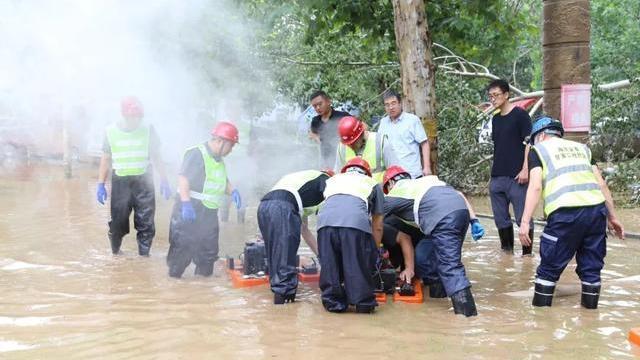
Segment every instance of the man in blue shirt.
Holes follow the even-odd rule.
[[[414,114],[403,112],[402,107],[401,98],[399,94],[393,91],[388,91],[383,94],[383,99],[385,110],[388,114],[380,122],[378,132],[387,137],[391,144],[399,161],[399,165],[402,167],[410,174],[412,178],[416,178],[432,174],[431,168],[429,143],[423,126],[419,118]]]

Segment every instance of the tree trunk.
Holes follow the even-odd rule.
[[[403,94],[404,92],[403,109],[408,112],[415,113],[421,120],[429,139],[432,172],[437,175],[437,130],[435,84],[435,66],[431,49],[432,43],[428,29],[424,0],[393,0],[395,32],[397,50],[399,57]]]
[[[590,0],[543,0],[543,15],[544,19],[543,32],[543,76],[544,98],[544,112],[554,118],[559,119],[561,112],[561,84],[590,84]],[[574,139],[584,140],[584,133],[575,133]]]

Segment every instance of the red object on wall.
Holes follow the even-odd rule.
[[[589,132],[591,128],[591,84],[571,84],[561,86],[561,119],[565,132]]]

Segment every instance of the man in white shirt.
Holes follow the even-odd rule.
[[[420,120],[416,115],[402,111],[401,95],[393,91],[388,91],[383,94],[383,99],[385,110],[388,114],[380,122],[378,132],[387,137],[390,141],[401,166],[410,174],[412,178],[416,178],[432,174],[430,160],[430,150],[427,136]]]

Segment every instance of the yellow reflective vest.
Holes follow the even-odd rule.
[[[225,166],[222,161],[218,162],[209,154],[204,143],[186,150],[189,151],[196,148],[200,151],[203,159],[205,170],[205,178],[202,191],[201,193],[190,189],[190,197],[201,201],[204,206],[210,209],[217,209],[222,202],[226,191],[227,181],[227,175]]]
[[[371,167],[372,178],[379,183],[382,183],[384,172],[386,168],[383,157],[384,136],[375,132],[368,132],[368,137],[361,157],[368,162]],[[338,154],[337,155],[341,164],[344,164],[351,159],[357,156],[351,147],[345,145],[340,143],[337,149]],[[340,171],[340,168],[335,170]]]
[[[150,131],[148,126],[142,125],[133,131],[124,131],[120,129],[114,124],[107,128],[107,139],[111,149],[112,167],[117,176],[135,176],[145,174],[149,165],[149,153]]]
[[[368,199],[373,189],[378,183],[370,177],[365,175],[353,172],[347,172],[338,174],[332,177],[327,180],[324,195],[325,199],[328,199],[331,195],[341,194],[350,195],[362,199],[368,207]]]
[[[295,198],[298,208],[298,209],[302,216],[308,216],[316,213],[319,205],[303,208],[299,190],[308,182],[317,178],[323,174],[321,171],[315,170],[307,170],[296,172],[286,175],[279,180],[271,190],[285,190],[291,193]]]

